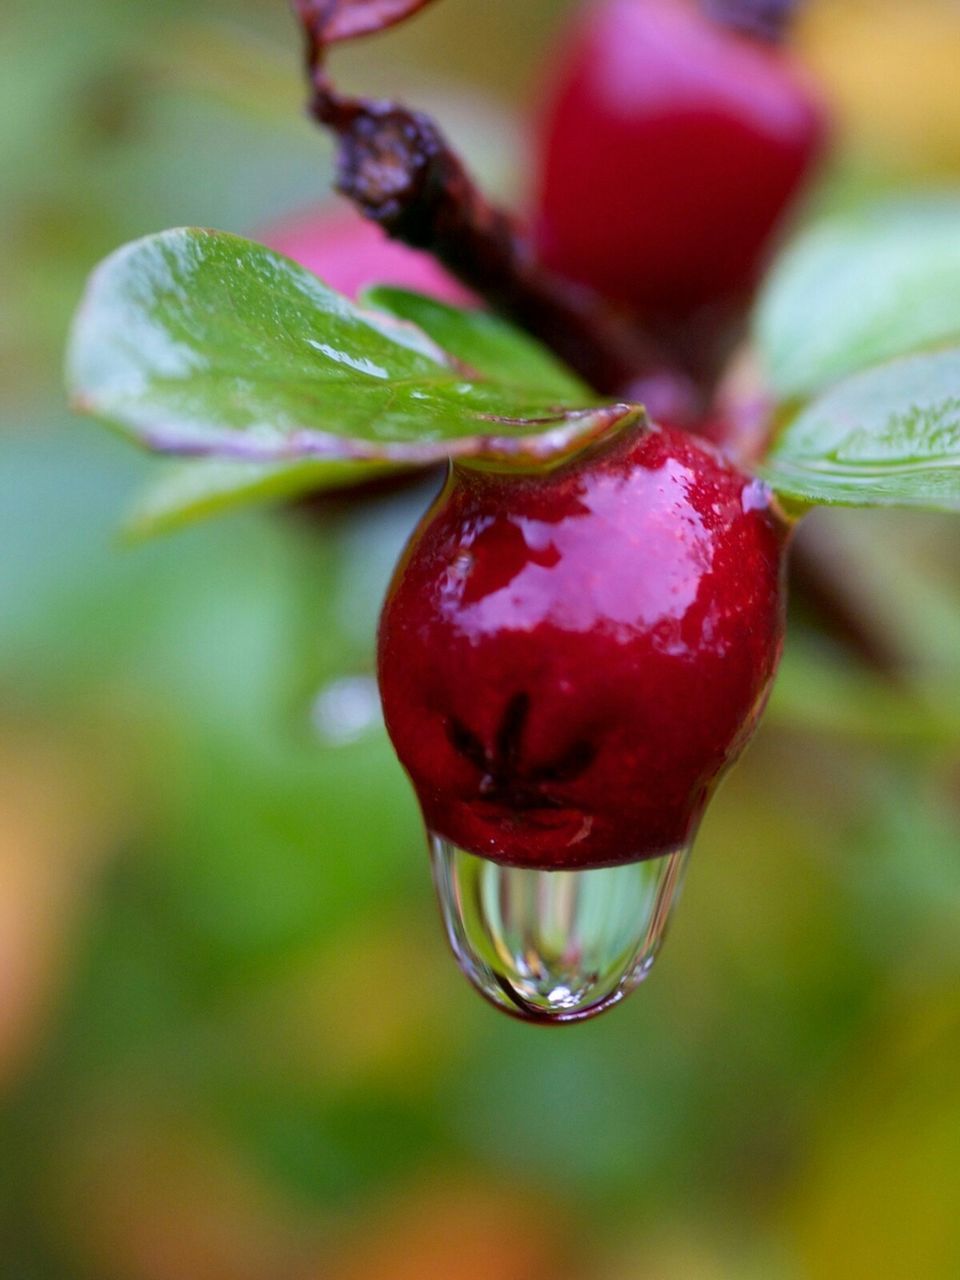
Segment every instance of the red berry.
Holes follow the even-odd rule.
[[[387,726],[401,761],[412,778],[429,829],[463,849],[503,863],[551,869],[609,865],[660,856],[689,843],[711,790],[756,727],[778,661],[782,637],[782,564],[788,529],[771,507],[769,492],[717,453],[676,429],[636,426],[587,455],[549,471],[521,474],[457,466],[401,559],[384,607],[379,638],[379,675]]]
[[[388,238],[382,230],[349,207],[326,206],[279,222],[263,230],[259,238],[268,246],[300,263],[334,289],[351,298],[356,298],[364,289],[377,284],[388,284],[423,292],[454,305],[471,305],[472,296],[441,268],[430,254],[409,248]]]
[[[825,116],[801,70],[780,47],[711,22],[693,0],[602,0],[590,6],[565,41],[543,117],[535,228],[541,253],[547,264],[636,309],[679,315],[738,297],[753,285],[781,219],[813,170],[825,141]]]

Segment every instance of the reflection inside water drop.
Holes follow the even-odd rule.
[[[486,998],[509,1013],[534,1021],[560,1023],[587,1019],[619,1001],[645,978],[659,950],[673,906],[679,895],[689,850],[681,849],[659,858],[609,868],[551,871],[506,866],[471,854],[434,834],[430,838],[434,878],[448,939],[462,970]]]

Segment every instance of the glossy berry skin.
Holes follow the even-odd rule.
[[[387,729],[418,794],[428,828],[469,851],[505,863],[545,868],[606,866],[661,855],[690,841],[713,785],[744,746],[761,714],[780,654],[783,618],[783,556],[788,532],[765,489],[715,452],[676,429],[638,426],[556,470],[522,475],[456,466],[400,561],[384,606],[379,637],[379,676]]]
[[[783,49],[710,21],[695,0],[598,0],[568,33],[542,115],[539,183],[535,198],[535,231],[541,255],[550,266],[642,312],[679,316],[739,299],[754,284],[781,220],[814,168],[825,141],[825,115],[810,85]]]

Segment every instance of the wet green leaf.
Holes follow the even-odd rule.
[[[136,441],[156,451],[260,463],[299,460],[425,462],[452,455],[504,459],[553,459],[572,452],[635,412],[631,406],[562,402],[552,390],[524,390],[469,375],[419,328],[387,314],[360,310],[304,269],[260,245],[228,234],[187,228],[148,237],[118,250],[95,271],[74,324],[68,359],[68,379],[76,408],[108,421]]]
[[[341,461],[249,462],[211,458],[170,463],[136,499],[126,523],[126,533],[135,538],[150,537],[241,506],[280,500],[313,491],[350,486],[394,469],[394,464]],[[447,353],[482,374],[505,384],[538,389],[562,400],[588,400],[591,392],[535,340],[489,312],[452,307],[420,293],[381,285],[367,292],[363,303],[415,324]]]
[[[811,231],[784,255],[768,282],[756,313],[755,332],[767,376],[780,401],[805,399],[847,375],[889,359],[960,340],[960,196],[891,201],[824,223]]]
[[[761,470],[765,478],[782,496],[802,502],[859,506],[907,506],[944,510],[960,510],[960,348],[892,361],[846,379],[802,410],[784,426]]]
[[[378,286],[367,291],[364,302],[415,324],[448,353],[478,372],[499,382],[523,388],[534,388],[565,401],[588,403],[592,396],[590,390],[546,349],[527,334],[487,311],[454,307],[417,292],[389,286]]]

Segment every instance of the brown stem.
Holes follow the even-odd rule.
[[[774,44],[782,42],[786,37],[801,0],[701,0],[702,6],[710,18],[725,26]]]
[[[598,391],[622,397],[660,377],[668,362],[649,342],[594,295],[547,272],[538,264],[512,216],[487,201],[431,118],[393,103],[343,99],[321,82],[312,102],[315,117],[337,135],[339,146],[337,187],[367,217],[382,227],[387,234],[414,248],[429,250],[451,274],[488,302],[491,307],[543,341]],[[693,392],[684,379],[683,396]]]
[[[339,146],[337,188],[390,236],[414,248],[428,250],[453,275],[497,311],[539,339],[599,393],[644,403],[652,414],[679,424],[693,421],[703,410],[703,396],[692,380],[630,320],[590,291],[549,273],[536,260],[514,217],[487,201],[436,124],[427,116],[396,103],[344,98],[335,92],[321,69],[330,28],[316,16],[323,0],[296,0],[306,37],[308,73],[312,87],[310,114],[336,136]],[[408,12],[421,5],[405,0]]]

